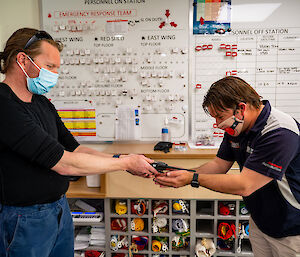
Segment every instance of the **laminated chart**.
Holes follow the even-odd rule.
[[[231,15],[231,0],[194,0],[193,5],[193,34],[213,34],[217,33],[219,34],[223,34],[230,31]]]
[[[95,109],[59,109],[57,111],[62,120],[73,136],[82,138],[83,137],[96,137],[96,113]]]

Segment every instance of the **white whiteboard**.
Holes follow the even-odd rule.
[[[161,132],[163,127],[168,126],[174,140],[186,141],[189,135],[188,131],[189,117],[188,104],[189,100],[188,77],[189,19],[189,2],[180,0],[50,0],[41,0],[41,16],[43,28],[48,31],[57,39],[64,43],[65,47],[61,55],[61,70],[58,84],[48,95],[62,116],[66,125],[79,140],[91,141],[124,140],[156,141],[161,139]]]
[[[83,135],[79,139],[94,141],[115,140],[117,128],[121,121],[117,116],[116,106],[121,106],[123,110],[139,110],[138,122],[139,127],[132,123],[128,128],[135,132],[132,138],[144,141],[160,140],[161,129],[167,121],[171,127],[172,141],[189,141],[204,143],[204,147],[217,147],[223,137],[223,132],[214,127],[214,120],[207,116],[202,109],[203,96],[212,83],[227,75],[240,76],[253,86],[263,98],[270,100],[272,105],[300,120],[300,21],[298,13],[300,9],[300,0],[263,1],[223,0],[219,2],[208,2],[200,0],[205,20],[205,11],[210,10],[210,18],[215,5],[222,6],[225,2],[232,32],[221,34],[192,35],[194,0],[47,0],[40,0],[42,27],[66,45],[62,55],[62,73],[58,85],[49,96],[57,108],[67,112],[72,110],[79,117],[83,111],[90,120],[81,119],[81,123],[72,121],[67,125],[77,124],[77,131]],[[84,137],[86,129],[90,129],[92,136]],[[133,116],[132,121],[137,122]]]
[[[300,1],[294,0],[280,1],[276,3],[272,1],[244,1],[232,0],[231,13],[231,33],[220,34],[193,35],[191,43],[191,61],[193,65],[191,79],[191,88],[192,101],[191,106],[192,112],[191,137],[194,142],[198,139],[198,143],[207,141],[217,147],[223,137],[223,132],[215,127],[214,121],[205,114],[202,108],[203,97],[212,83],[227,75],[233,75],[241,77],[257,90],[263,98],[269,100],[273,106],[292,115],[295,119],[300,120],[300,21],[298,13],[300,9]]]

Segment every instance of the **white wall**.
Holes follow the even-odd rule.
[[[0,51],[3,51],[4,45],[7,40],[13,32],[20,28],[25,27],[29,27],[38,29],[40,28],[39,7],[39,0],[0,0]],[[0,77],[0,81],[2,81],[3,77],[1,73]]]

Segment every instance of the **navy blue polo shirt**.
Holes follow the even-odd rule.
[[[273,180],[244,199],[247,208],[250,212],[253,219],[261,231],[270,236],[277,238],[296,235],[300,235],[300,138],[299,133],[300,127],[299,123],[287,114],[280,111],[270,105],[268,101],[263,101],[264,107],[251,130],[246,133],[242,133],[237,137],[232,137],[226,133],[223,140],[217,155],[220,158],[229,161],[237,161],[241,171],[245,167],[269,177],[273,178]]]

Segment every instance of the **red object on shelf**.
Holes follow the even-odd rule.
[[[222,215],[226,215],[226,216],[230,214],[230,210],[229,207],[222,204],[220,204],[219,209],[220,214]]]
[[[223,222],[219,224],[218,229],[218,235],[221,239],[226,240],[230,238],[234,235],[234,237],[236,237],[235,230],[235,226],[232,222],[231,224],[226,222]]]
[[[125,253],[117,253],[111,256],[115,257],[125,257]]]
[[[125,231],[127,228],[127,219],[123,218],[118,218],[111,221],[111,230]]]
[[[92,250],[89,250],[85,251],[85,257],[99,257],[101,254],[101,252],[99,251]]]

